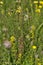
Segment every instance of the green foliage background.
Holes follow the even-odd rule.
[[[5,2],[4,3],[2,6],[0,3],[0,65],[43,65],[43,7],[41,8],[41,12],[40,13],[36,13],[35,10],[35,6],[34,2],[33,4],[34,0],[21,0],[20,4],[19,2],[16,2],[16,0],[0,0],[1,1]],[[13,44],[10,49],[5,48],[3,45],[3,40],[5,36],[9,41],[11,36],[15,36],[16,40],[17,41],[13,42]],[[35,26],[35,31],[33,31],[34,35],[33,39],[32,37],[31,39],[32,33],[30,33],[31,29],[32,24],[33,25]],[[20,13],[16,13],[16,11],[19,6],[22,8],[22,12]],[[3,32],[3,27],[6,27],[8,30],[8,32]],[[25,22],[24,20],[24,16],[27,15],[28,15],[28,18]],[[38,48],[34,50],[33,48],[32,50],[32,46],[34,45]],[[19,53],[23,55],[20,57],[18,57]],[[26,36],[27,36],[29,35],[29,36],[27,39]],[[10,12],[10,15],[7,13]],[[22,48],[20,46],[21,44]],[[21,50],[21,51],[18,50],[22,49]],[[40,1],[42,0],[38,0]],[[27,11],[26,9],[27,7]]]

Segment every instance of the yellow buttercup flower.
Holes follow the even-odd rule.
[[[21,13],[21,7],[19,6],[16,11],[16,13]]]
[[[31,47],[34,49],[38,48],[34,45]]]
[[[43,5],[43,1],[38,2]]]
[[[36,13],[40,13],[40,9],[36,9],[35,11]]]
[[[38,65],[41,65],[41,63],[38,63]]]
[[[16,13],[20,13],[21,11],[20,10],[16,10]]]
[[[11,36],[10,39],[11,42],[14,42],[15,41],[15,37],[13,36]]]
[[[34,1],[35,4],[39,3],[37,2],[39,1]]]
[[[40,6],[39,4],[39,8],[42,8],[41,4]]]
[[[3,6],[3,1],[0,1],[0,5],[1,3]]]

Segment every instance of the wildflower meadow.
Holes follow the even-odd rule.
[[[0,0],[0,65],[43,65],[43,0]]]

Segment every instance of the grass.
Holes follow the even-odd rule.
[[[42,0],[37,1],[39,0],[36,1],[39,3],[34,3],[35,0],[31,1],[33,0],[21,0],[23,1],[19,0],[0,0],[0,65],[43,65],[43,0],[41,4],[40,2]],[[39,8],[40,5],[42,8]]]

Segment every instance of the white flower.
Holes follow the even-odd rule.
[[[28,16],[29,15],[25,14],[24,19],[24,21],[27,21],[28,20]]]
[[[11,45],[10,41],[6,40],[5,40],[3,44],[6,48],[10,48],[11,46]]]

